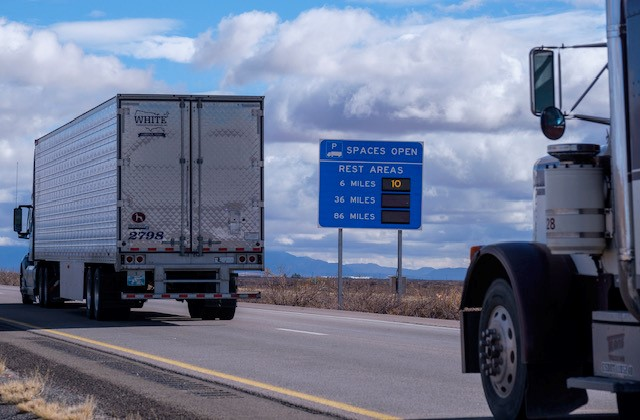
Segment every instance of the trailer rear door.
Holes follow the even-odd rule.
[[[124,97],[121,102],[120,197],[121,250],[136,252],[180,252],[184,254],[236,251],[261,248],[263,236],[262,143],[262,100],[235,100],[212,97],[156,98],[152,100]]]

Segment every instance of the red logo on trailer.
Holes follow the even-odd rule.
[[[144,213],[140,212],[135,212],[137,213],[133,213],[131,218],[134,223],[142,223],[145,221],[146,217]]]

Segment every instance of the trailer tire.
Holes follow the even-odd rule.
[[[21,267],[20,280],[20,287],[21,291],[22,303],[26,305],[30,305],[34,302],[32,298],[28,293],[24,292],[25,289],[26,291],[26,285],[24,284],[23,271]]]
[[[94,314],[93,277],[93,271],[91,267],[85,267],[85,283],[86,305],[86,315],[88,319],[94,319]]]
[[[93,318],[100,321],[108,319],[108,312],[105,306],[105,271],[102,267],[97,267],[94,272],[93,277]]]
[[[201,318],[202,316],[203,311],[204,307],[204,301],[200,300],[187,300],[188,310],[191,318]]]
[[[50,285],[49,282],[49,271],[47,266],[42,265],[37,268],[37,273],[39,289],[39,305],[44,308],[47,308],[51,306],[51,302],[49,290]]]
[[[28,294],[22,293],[22,304],[28,305],[32,305],[33,304],[33,300],[32,299]]]
[[[219,309],[219,316],[220,320],[232,320],[234,317],[236,308],[234,307],[230,308],[228,307],[224,307]]]
[[[220,317],[220,308],[216,307],[208,307],[206,306],[202,308],[202,314],[201,318],[204,320],[215,320],[215,319]]]
[[[522,361],[522,347],[520,341],[520,328],[513,290],[506,280],[498,278],[492,282],[484,298],[479,326],[479,359],[482,383],[486,399],[491,411],[496,419],[506,419],[525,418],[525,394],[527,382],[527,367]]]

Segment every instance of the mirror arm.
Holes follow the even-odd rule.
[[[601,70],[585,91],[579,98],[570,110],[569,112],[571,112],[576,108],[597,82],[604,71],[608,68],[608,64],[605,64]]]
[[[610,118],[604,117],[592,116],[581,114],[574,114],[567,117],[570,118],[574,118],[585,121],[602,124],[605,125],[610,125]]]
[[[607,47],[607,43],[605,41],[601,43],[582,44],[576,45],[565,45],[563,44],[559,46],[546,46],[544,45],[539,48],[543,49],[559,50],[566,49],[590,48],[602,48]]]

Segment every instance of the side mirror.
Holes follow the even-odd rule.
[[[531,105],[531,110],[534,115],[541,115],[546,108],[555,106],[555,90],[554,67],[554,54],[551,50],[539,48],[535,48],[530,51],[530,83]]]
[[[14,221],[14,230],[18,235],[19,238],[29,238],[31,231],[31,223],[32,211],[33,207],[30,205],[22,205],[14,209],[13,217]],[[24,226],[25,219],[24,214],[26,210],[26,226]]]
[[[20,234],[22,231],[23,220],[22,217],[22,208],[18,207],[19,208],[14,208],[13,215],[13,220],[14,226],[13,228],[16,233]]]
[[[559,109],[552,106],[549,106],[542,111],[541,116],[541,130],[548,139],[553,140],[557,140],[564,134],[565,128],[565,117]]]

